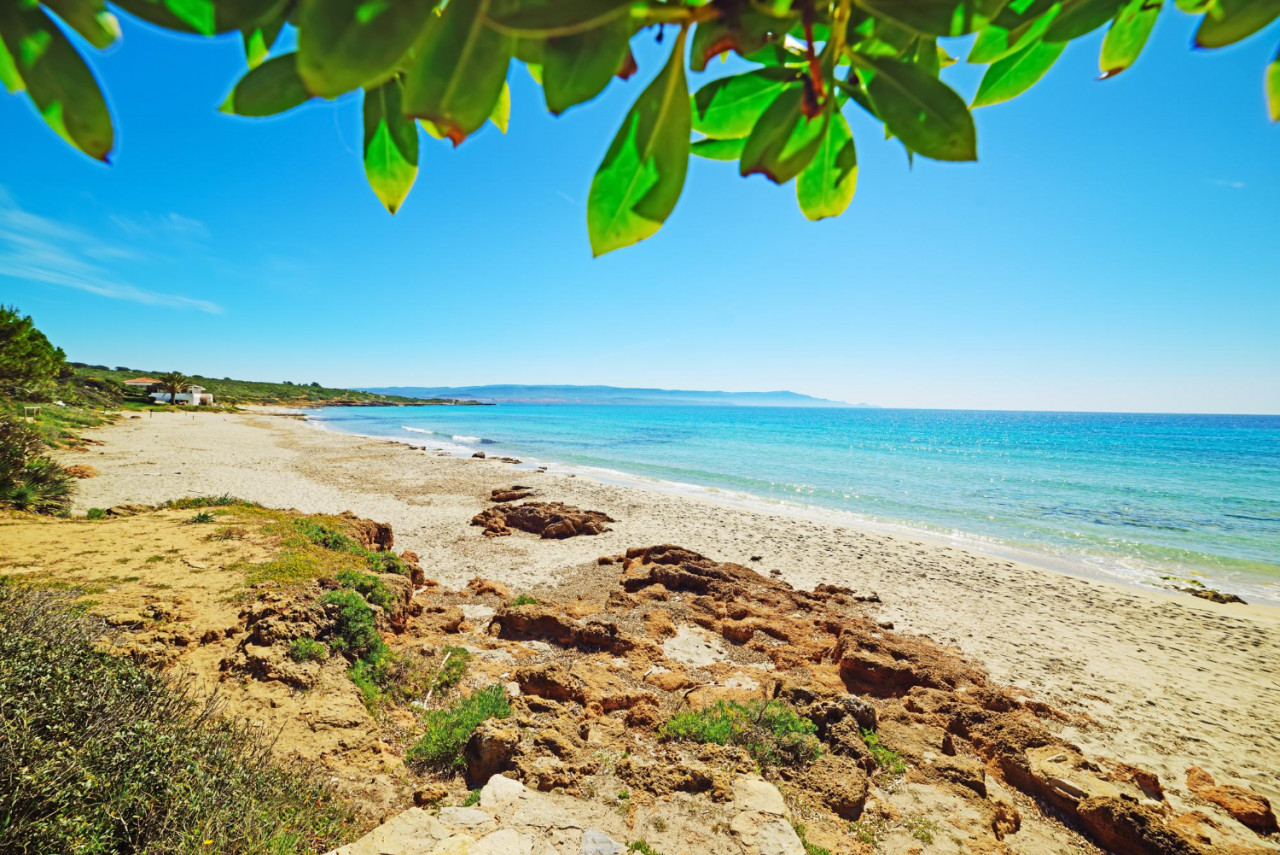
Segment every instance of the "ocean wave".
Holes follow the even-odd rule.
[[[484,438],[464,435],[452,435],[451,439],[456,442],[471,443],[481,444],[485,442]]]
[[[402,429],[408,431],[430,435],[434,435],[436,433],[432,430],[401,425]]]

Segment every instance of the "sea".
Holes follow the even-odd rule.
[[[885,531],[915,534],[1065,572],[1147,587],[1168,588],[1171,576],[1238,594],[1250,602],[1280,605],[1280,416],[1020,412],[895,409],[574,404],[505,404],[493,406],[357,407],[310,410],[310,422],[323,429],[395,440],[466,457],[476,452],[519,457],[524,467],[545,466],[607,481],[671,492],[699,494],[717,501]]]

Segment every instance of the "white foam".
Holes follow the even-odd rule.
[[[404,430],[412,432],[430,435],[434,435],[436,433],[430,429],[412,427],[410,426],[403,425],[400,427]]]
[[[485,441],[480,437],[461,435],[454,435],[450,438],[456,442],[479,444]]]

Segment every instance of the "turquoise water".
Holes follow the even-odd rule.
[[[314,410],[311,417],[332,430],[395,439],[461,454],[482,450],[561,468],[592,468],[597,476],[626,475],[669,489],[681,484],[763,502],[816,507],[855,515],[867,523],[913,528],[993,549],[1015,550],[1042,564],[1155,585],[1161,575],[1198,576],[1208,584],[1257,600],[1280,603],[1280,417],[852,409],[510,404],[490,407],[357,408]]]

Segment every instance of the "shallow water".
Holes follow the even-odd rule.
[[[332,430],[395,439],[466,455],[478,450],[569,467],[586,467],[749,496],[762,501],[794,503],[854,514],[869,522],[901,525],[976,543],[1013,548],[1124,581],[1157,584],[1162,574],[1194,578],[1252,599],[1280,603],[1280,417],[862,409],[512,404],[488,407],[352,408],[318,410],[311,416]]]

